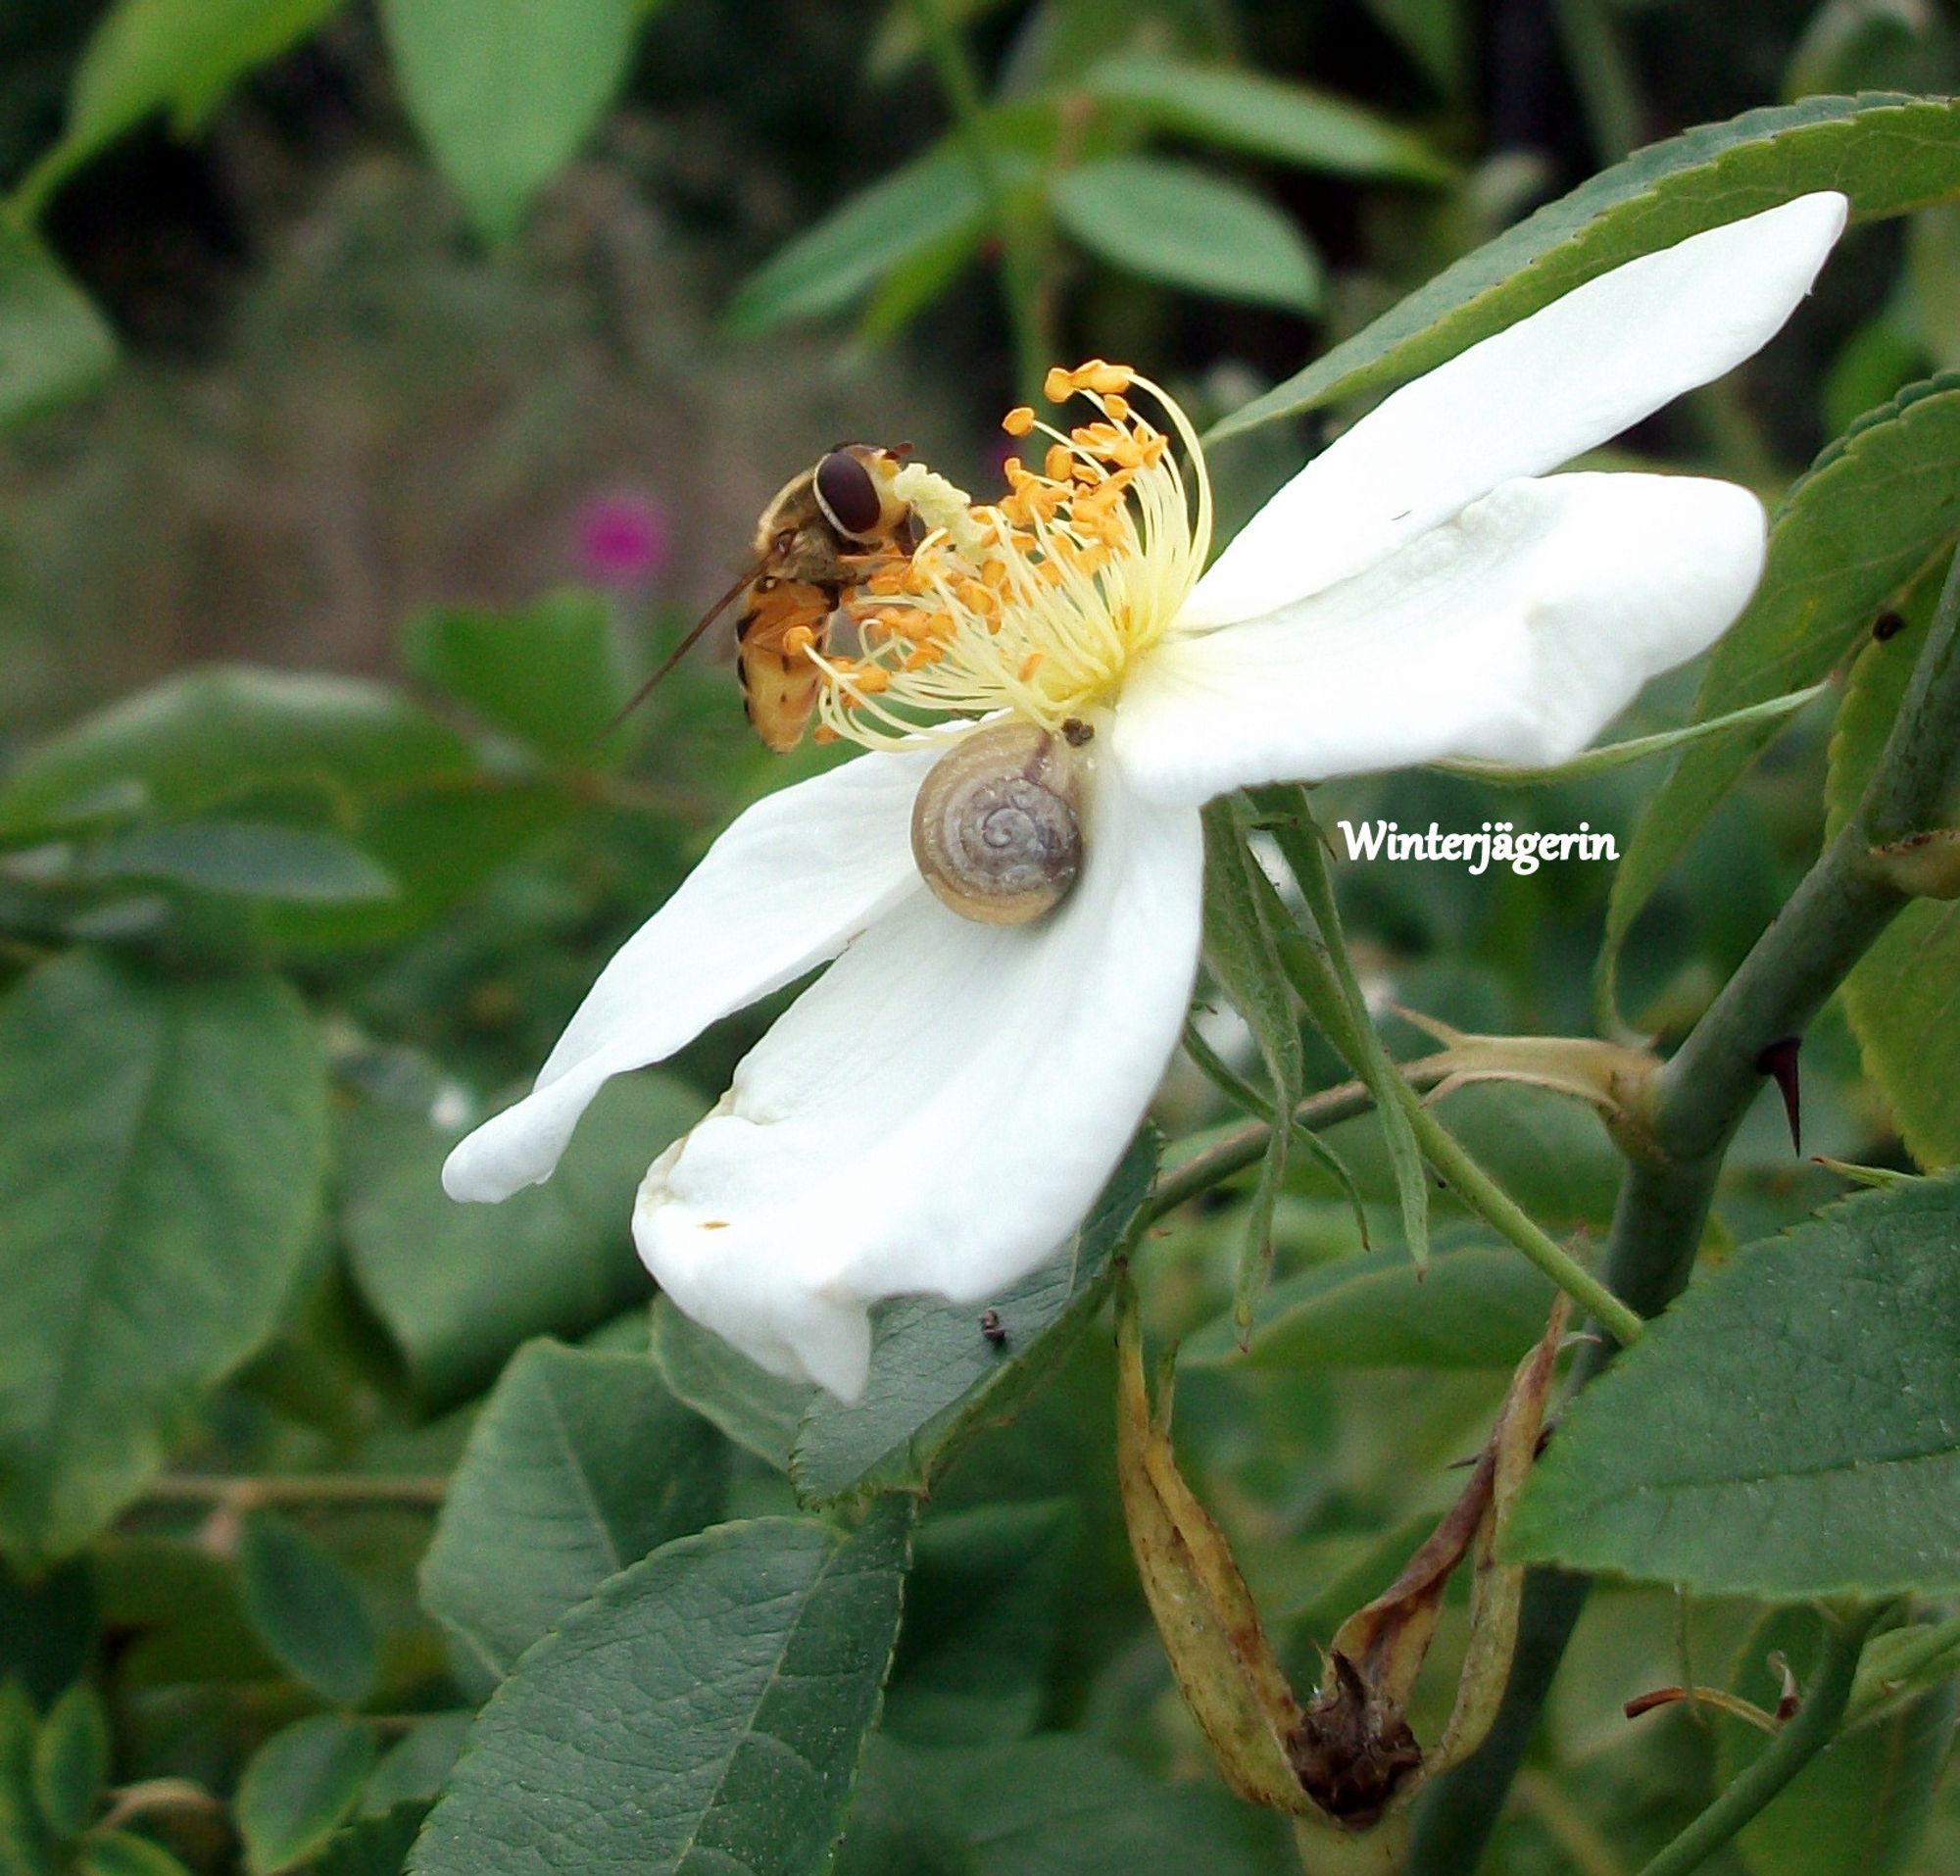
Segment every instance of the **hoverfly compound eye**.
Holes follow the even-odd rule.
[[[868,468],[855,452],[841,449],[827,454],[815,468],[814,494],[826,518],[844,535],[856,538],[869,537],[879,530],[885,515],[885,503]]]

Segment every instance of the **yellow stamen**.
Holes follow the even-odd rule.
[[[1015,455],[1003,465],[1007,491],[994,504],[972,504],[922,465],[908,465],[906,496],[927,537],[901,568],[880,568],[859,591],[877,605],[858,607],[859,658],[828,657],[811,635],[808,657],[824,677],[817,709],[823,729],[872,747],[890,746],[1001,712],[1055,729],[1113,701],[1131,666],[1170,629],[1205,563],[1212,519],[1209,486],[1191,424],[1161,389],[1122,366],[1095,360],[1048,373],[1044,391],[1056,402],[1080,395],[1094,408],[1092,417],[1066,433],[1037,420],[1032,407],[1017,407],[1003,422],[1007,435],[1048,439],[1040,474]],[[1138,414],[1133,398],[1139,390],[1163,411],[1166,429]]]

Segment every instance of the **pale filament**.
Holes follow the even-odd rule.
[[[1209,553],[1212,496],[1195,432],[1179,407],[1160,387],[1124,367],[1093,361],[1073,370],[1051,370],[1044,390],[1055,404],[1082,395],[1100,418],[1063,433],[1020,408],[1003,422],[1009,435],[1051,439],[1040,472],[1008,460],[1008,492],[998,504],[967,504],[953,486],[919,465],[914,511],[934,528],[906,562],[874,572],[847,605],[864,642],[861,657],[827,655],[809,634],[798,644],[824,674],[817,736],[881,748],[961,730],[970,719],[1004,712],[1054,730],[1114,699],[1132,663],[1159,640],[1184,606]],[[1190,488],[1167,435],[1135,412],[1127,392],[1143,390],[1163,409],[1190,464]]]

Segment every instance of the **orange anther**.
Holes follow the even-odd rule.
[[[1127,399],[1118,393],[1111,392],[1104,397],[1104,408],[1107,415],[1112,420],[1119,422],[1126,420],[1131,413],[1131,407]]]
[[[782,641],[782,651],[787,656],[793,657],[810,652],[815,643],[815,634],[810,627],[799,624],[791,627],[785,632]]]
[[[1045,651],[1037,649],[1029,653],[1020,666],[1017,672],[1017,680],[1026,683],[1045,661],[1046,657]]]
[[[1017,438],[1027,435],[1034,425],[1035,414],[1032,407],[1022,406],[1009,411],[1002,420],[1002,429],[1007,434]]]
[[[1105,396],[1126,391],[1133,381],[1134,373],[1130,368],[1097,359],[1090,361],[1076,372],[1077,381],[1081,386]]]
[[[812,732],[812,740],[819,745],[831,744],[838,740],[838,732],[828,724],[820,724]]]
[[[1073,459],[1072,454],[1065,445],[1057,443],[1049,448],[1045,462],[1045,471],[1050,481],[1060,481],[1068,478]]]
[[[1044,394],[1048,401],[1060,404],[1073,394],[1076,387],[1073,373],[1059,366],[1049,369],[1044,380]]]
[[[882,667],[867,666],[856,670],[852,679],[852,689],[864,694],[878,694],[888,690],[890,683],[890,673]]]

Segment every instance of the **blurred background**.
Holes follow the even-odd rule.
[[[597,968],[744,803],[825,759],[770,759],[747,732],[719,635],[612,737],[608,717],[737,570],[766,498],[838,439],[903,440],[977,494],[997,485],[1001,416],[1047,363],[1120,357],[1171,385],[1202,423],[1229,415],[1527,213],[1656,137],[1818,93],[1953,88],[1960,29],[1933,0],[640,0],[515,13],[566,42],[539,74],[475,58],[468,0],[8,0],[0,30],[0,321],[45,311],[74,358],[48,384],[0,357],[0,984],[86,944],[181,980],[268,962],[302,995],[331,1087],[329,1169],[265,1319],[225,1330],[170,1420],[170,1449],[208,1468],[442,1473],[513,1349],[542,1331],[644,1346],[646,1286],[624,1238],[628,1199],[653,1150],[699,1115],[772,1011],[750,1011],[600,1106],[556,1186],[494,1210],[449,1207],[434,1185],[447,1141],[533,1071]],[[1337,1318],[1250,1372],[1198,1369],[1179,1398],[1194,1472],[1234,1532],[1297,1664],[1447,1496],[1543,1298],[1527,1286],[1476,1348],[1354,1347]],[[1648,422],[1613,454],[1722,472],[1775,496],[1849,419],[1960,357],[1960,214],[1938,209],[1853,232],[1788,332],[1745,370]],[[1157,1769],[1200,1764],[1136,1600],[1106,1477],[1107,1352],[1099,1347],[955,1475],[942,1506],[1077,1502],[1054,1541],[1077,1557],[1042,1709]],[[1471,1029],[1585,1033],[1611,868],[1566,864],[1524,878],[1423,865],[1342,868],[1343,903],[1371,989]],[[124,1480],[64,1533],[101,1540],[93,1591],[123,1649],[129,1766],[222,1785],[279,1707],[184,1693],[207,1676],[261,1689],[278,1677],[212,1579],[162,1607],[211,1547],[201,1507],[142,1503]],[[1604,1805],[1630,1869],[1712,1790],[1713,1752],[1685,1716],[1629,1738],[1617,1703],[1670,1677],[1689,1620],[1659,1592],[1602,1595],[1508,1842],[1509,1869],[1618,1869],[1572,1804]],[[1678,1035],[1744,953],[1817,848],[1829,707],[1802,717],[1676,864],[1622,955],[1620,1006],[1645,1031]],[[402,1506],[316,1524],[386,1640],[380,1687],[398,1709],[442,1712],[483,1691],[414,1604],[426,1516]],[[1620,1163],[1589,1115],[1512,1089],[1456,1098],[1452,1124],[1549,1229],[1598,1231]],[[1327,788],[1324,816],[1627,830],[1657,775],[1642,765],[1526,794],[1424,772]],[[1835,1011],[1805,1039],[1805,1152],[1889,1162],[1898,1142]],[[1781,1227],[1839,1189],[1791,1151],[1767,1099],[1742,1134],[1722,1198],[1718,1244]],[[1152,1247],[1159,1326],[1194,1328],[1223,1310],[1239,1238],[1229,1203]],[[1220,445],[1211,466],[1228,530],[1325,438],[1320,422],[1272,424]],[[1300,1170],[1279,1222],[1282,1275],[1356,1251],[1356,1223],[1338,1182]],[[1383,1247],[1394,1245],[1392,1181],[1366,1121],[1338,1140]],[[1161,1112],[1175,1131],[1228,1118],[1208,1083],[1175,1071]],[[1693,671],[1659,682],[1615,734],[1682,722]],[[781,1478],[738,1452],[730,1509],[786,1506]],[[1705,1657],[1737,1646],[1753,1612],[1697,1608]]]

